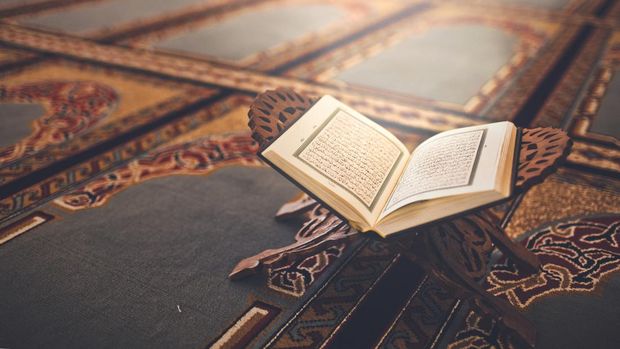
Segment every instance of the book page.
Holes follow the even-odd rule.
[[[323,96],[319,101],[266,149],[261,154],[268,160],[329,206],[336,210],[358,228],[369,228],[375,223],[405,167],[410,154],[406,147],[391,133],[368,118],[330,96]]]
[[[511,122],[498,122],[490,124],[470,127],[444,132],[430,138],[421,144],[413,153],[386,206],[374,228],[380,235],[385,236],[456,214],[507,198],[511,195],[518,129]]]
[[[385,188],[386,181],[395,168],[396,164],[403,154],[396,144],[370,126],[355,118],[345,111],[338,109],[299,149],[295,155],[329,179],[334,183],[352,194],[367,207],[372,210],[376,204],[378,198]]]
[[[385,216],[401,207],[416,201],[430,199],[451,194],[450,191],[472,185],[482,145],[485,139],[486,129],[482,128],[468,128],[461,132],[451,132],[444,135],[440,134],[424,142],[414,151],[409,162],[388,202],[382,215]]]

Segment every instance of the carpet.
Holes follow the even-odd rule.
[[[539,275],[522,273],[496,250],[491,252],[491,273],[480,282],[492,293],[509,301],[536,325],[538,348],[619,348],[620,313],[620,118],[620,1],[610,0],[467,0],[463,1],[243,0],[0,0],[0,348],[263,348],[522,348],[497,321],[487,318],[386,243],[361,238],[332,247],[301,260],[283,260],[244,280],[231,281],[226,277],[238,261],[261,251],[293,243],[300,222],[275,222],[273,213],[300,191],[260,161],[247,127],[247,110],[254,97],[265,90],[284,86],[313,97],[330,94],[381,124],[412,148],[438,131],[508,119],[523,127],[548,126],[565,129],[574,141],[573,151],[557,172],[524,195],[490,210],[502,219],[508,235],[538,255],[544,265]]]

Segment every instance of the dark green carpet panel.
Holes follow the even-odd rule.
[[[384,243],[360,238],[336,245],[300,260],[278,260],[251,277],[231,282],[227,275],[241,259],[293,243],[301,222],[278,222],[272,218],[281,205],[299,194],[299,190],[260,161],[246,124],[248,107],[258,92],[284,86],[310,96],[333,95],[389,129],[411,148],[439,131],[507,119],[523,127],[550,126],[565,129],[574,141],[572,153],[555,174],[509,204],[494,208],[510,237],[538,255],[544,266],[538,275],[524,273],[498,252],[492,253],[491,272],[481,282],[492,294],[507,300],[534,323],[538,333],[536,348],[620,348],[620,0],[398,0],[376,1],[329,0],[0,0],[0,348],[520,348],[501,324],[476,312],[476,307],[452,294],[448,287]]]

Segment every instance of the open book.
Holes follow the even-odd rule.
[[[312,195],[327,205],[360,231],[374,231],[382,237],[507,198],[511,193],[517,129],[511,122],[500,122],[442,132],[421,143],[412,153],[391,133],[376,123],[330,96],[324,96],[260,154],[263,159],[292,179]]]

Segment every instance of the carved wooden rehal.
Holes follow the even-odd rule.
[[[519,313],[507,303],[487,293],[475,282],[486,276],[489,255],[494,245],[522,268],[533,273],[539,271],[540,263],[536,255],[510,240],[499,226],[497,217],[485,210],[447,220],[386,240],[398,246],[402,254],[422,264],[428,271],[442,280],[460,296],[472,299],[483,313],[501,321],[530,346],[534,345],[535,332],[530,323]],[[361,235],[329,210],[304,193],[297,199],[285,204],[276,215],[276,219],[302,218],[305,223],[296,235],[294,243],[285,247],[267,250],[239,262],[230,275],[231,280],[257,272],[261,267],[286,259],[304,258],[330,246]],[[554,171],[560,161],[566,158],[571,146],[571,139],[562,130],[551,128],[522,129],[518,166],[515,184],[515,194],[523,193]],[[289,89],[276,89],[260,94],[249,109],[249,124],[253,137],[263,150],[270,145],[282,132],[311,107],[314,101]]]

